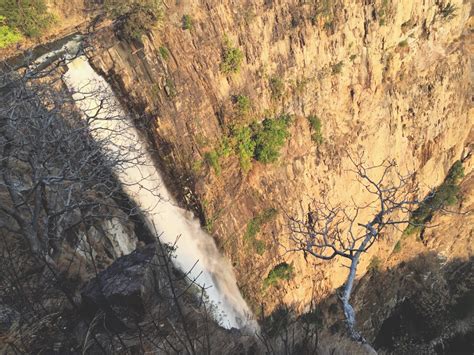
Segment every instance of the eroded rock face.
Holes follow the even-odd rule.
[[[325,295],[344,281],[347,272],[338,262],[322,266],[312,260],[306,262],[301,255],[284,255],[285,261],[293,263],[296,270],[294,280],[284,285],[285,292],[264,294],[261,286],[262,278],[281,258],[281,251],[272,238],[286,235],[286,218],[281,210],[292,211],[308,205],[312,198],[325,195],[339,203],[350,203],[352,198],[364,204],[368,198],[348,170],[352,166],[346,154],[365,153],[369,165],[389,158],[397,161],[402,172],[415,171],[424,193],[441,182],[452,163],[460,157],[472,126],[469,96],[471,81],[469,34],[465,33],[471,5],[455,0],[456,15],[444,17],[435,1],[424,2],[401,1],[386,5],[380,3],[334,2],[324,11],[309,3],[291,2],[239,3],[210,1],[170,4],[163,27],[144,39],[143,46],[118,41],[109,30],[99,35],[92,62],[123,96],[123,100],[137,113],[146,115],[146,125],[152,124],[161,162],[171,183],[184,201],[192,191],[201,203],[208,224],[225,252],[233,260],[244,293],[256,303],[307,304],[316,294]],[[255,163],[247,175],[240,170],[236,155],[221,160],[222,173],[218,176],[209,168],[196,169],[206,152],[216,148],[228,131],[229,126],[263,118],[269,113],[290,112],[296,117],[278,163],[270,165]],[[246,243],[244,235],[251,220],[272,206],[281,211],[275,220],[262,227],[258,237],[266,246],[260,256]],[[225,75],[220,71],[224,34],[243,51],[245,58],[238,74]],[[240,117],[232,103],[232,95],[247,94],[254,103],[250,117]],[[322,119],[324,143],[317,145],[311,141],[311,133],[306,117],[313,113]],[[389,231],[390,236],[372,249],[371,254],[386,255],[396,241],[398,231]],[[273,98],[269,80],[274,77],[280,78],[284,86],[281,98]],[[193,24],[192,30],[182,30],[181,21],[183,14],[192,14]],[[360,270],[362,274],[372,255],[362,259]]]

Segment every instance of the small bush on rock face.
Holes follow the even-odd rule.
[[[235,98],[235,106],[239,115],[241,116],[245,116],[246,115],[250,112],[251,108],[251,102],[249,97],[245,95],[237,95]]]
[[[277,100],[282,98],[283,96],[285,87],[283,81],[278,77],[275,76],[271,78],[269,83],[271,92],[272,99]]]
[[[340,61],[332,66],[331,70],[333,75],[340,74],[344,65],[343,61]]]
[[[323,140],[322,131],[322,125],[321,121],[318,116],[312,115],[308,117],[309,125],[310,123],[311,133],[312,131],[311,137],[314,142],[318,144],[322,144]]]
[[[464,168],[461,161],[457,161],[450,169],[443,183],[434,190],[428,196],[411,215],[410,220],[410,225],[405,229],[404,234],[409,235],[421,231],[425,223],[426,223],[431,219],[434,212],[447,206],[456,204],[458,201],[460,189],[459,188],[459,184],[464,175]]]
[[[280,280],[290,280],[293,276],[293,266],[284,262],[283,262],[274,267],[269,273],[263,283],[265,288],[277,285]]]
[[[165,60],[168,60],[170,55],[168,49],[164,46],[160,46],[159,49],[160,56]]]
[[[256,237],[260,230],[263,225],[274,219],[277,213],[277,210],[273,208],[269,208],[262,213],[251,219],[247,225],[246,231],[243,237],[245,244],[253,248],[260,256],[264,253],[266,245],[262,240],[257,240]]]
[[[288,115],[283,115],[274,119],[266,119],[259,125],[254,128],[255,134],[255,159],[264,163],[268,163],[275,162],[278,158],[280,149],[284,144],[288,135],[288,129],[290,118]]]
[[[204,158],[207,164],[212,167],[216,174],[216,175],[220,175],[221,171],[221,167],[219,161],[219,157],[216,151],[206,152]]]
[[[243,52],[238,48],[232,46],[231,42],[226,38],[224,42],[224,47],[222,57],[222,62],[220,66],[221,71],[226,74],[233,73],[237,73],[239,70],[244,57]]]
[[[130,0],[126,1],[120,0],[105,0],[104,6],[108,15],[119,19],[119,30],[125,38],[140,41],[143,35],[151,31],[163,18],[162,0]]]
[[[402,48],[408,47],[408,42],[406,39],[404,40],[400,42],[399,42],[398,46],[401,48]]]
[[[252,164],[252,160],[254,153],[255,147],[256,145],[252,138],[252,130],[248,127],[239,127],[233,131],[233,137],[235,140],[236,147],[235,147],[237,154],[239,158],[240,166],[244,172],[248,172],[250,169]]]
[[[192,20],[190,15],[184,15],[182,19],[182,29],[185,30],[191,30],[192,28]]]

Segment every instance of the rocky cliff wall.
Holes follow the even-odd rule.
[[[97,34],[96,47],[91,55],[93,63],[123,95],[123,100],[142,117],[144,126],[154,128],[154,141],[169,182],[184,202],[198,201],[209,229],[235,265],[242,290],[255,305],[265,301],[270,309],[281,298],[287,304],[307,304],[315,294],[325,294],[342,283],[346,276],[346,269],[336,262],[323,266],[300,255],[284,254],[274,239],[287,235],[285,211],[291,212],[323,195],[339,203],[364,202],[367,197],[348,170],[351,166],[347,154],[364,153],[368,164],[380,163],[384,159],[396,159],[402,172],[415,171],[423,193],[441,182],[452,164],[462,156],[473,121],[470,99],[471,72],[468,22],[471,4],[453,0],[454,12],[449,14],[440,2],[385,1],[347,2],[274,1],[244,2],[208,0],[168,3],[164,24],[143,40],[143,44],[120,41],[109,27]],[[235,155],[220,159],[221,173],[202,163],[206,153],[216,148],[228,133],[230,125],[261,119],[282,112],[296,115],[278,162],[266,165],[255,161],[249,173],[243,173]],[[283,260],[293,263],[295,277],[278,292],[268,292],[262,288],[262,280],[272,267]],[[271,207],[278,210],[277,217],[262,227],[256,237],[265,246],[260,254],[246,243],[244,236],[250,223]],[[225,75],[220,69],[226,39],[243,51],[244,57],[238,73]],[[322,121],[323,144],[313,143],[307,118],[316,114]],[[393,231],[370,252],[383,258],[396,242],[399,232]],[[251,112],[243,117],[236,110],[232,100],[233,95],[247,95],[252,103]],[[272,94],[271,80],[281,82],[279,95]],[[183,15],[189,15],[192,22],[191,29],[183,29]],[[370,259],[370,255],[362,259],[361,275]]]

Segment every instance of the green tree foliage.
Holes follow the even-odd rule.
[[[216,150],[212,151],[205,153],[204,158],[207,164],[213,168],[217,176],[221,174],[221,168],[219,160],[219,156],[217,152],[215,151]]]
[[[235,107],[239,116],[245,116],[250,112],[251,108],[251,101],[249,97],[245,95],[238,95],[234,97],[235,103]]]
[[[369,272],[370,271],[375,272],[381,271],[380,270],[382,263],[382,262],[379,257],[375,256],[373,256],[367,268]]]
[[[434,212],[444,208],[447,206],[456,204],[458,202],[459,194],[459,183],[464,176],[464,168],[461,161],[456,161],[450,169],[443,183],[431,193],[428,196],[412,214],[410,218],[410,224],[406,229],[404,233],[408,235],[418,232],[423,228],[424,224],[431,220]]]
[[[237,154],[239,158],[240,165],[242,169],[245,173],[249,171],[251,167],[255,148],[256,144],[252,137],[252,131],[250,127],[246,126],[234,128],[232,132],[235,143],[235,149]]]
[[[255,159],[264,163],[270,163],[274,162],[278,159],[280,150],[288,136],[288,128],[290,121],[290,115],[283,115],[274,119],[266,119],[259,125],[255,125],[254,130],[255,150],[254,155]]]
[[[15,30],[28,37],[36,37],[42,34],[45,29],[53,22],[53,16],[49,13],[48,13],[46,4],[44,0],[0,0],[0,13],[3,19],[2,21],[2,27],[7,25],[7,29],[3,29],[4,36],[8,37],[10,41],[13,39],[19,40],[17,36],[15,39]],[[7,31],[9,27],[10,31]]]
[[[149,32],[163,19],[163,9],[161,0],[130,0],[126,1],[122,0],[105,0],[104,4],[107,14],[111,17],[119,19],[118,23],[118,27],[123,36],[128,39],[141,40],[142,36]]]
[[[215,172],[219,175],[221,171],[219,162],[220,158],[224,158],[234,153],[238,157],[242,171],[246,173],[251,169],[253,159],[267,164],[274,162],[278,159],[281,148],[289,135],[288,128],[291,121],[291,115],[284,114],[274,118],[266,118],[261,123],[255,122],[251,125],[237,126],[232,127],[229,135],[220,141],[219,145],[211,152],[206,153],[203,160],[216,171]]]
[[[263,283],[264,288],[268,288],[270,286],[276,286],[279,282],[281,280],[290,280],[293,276],[293,267],[292,265],[285,262],[284,262],[277,265],[270,271],[268,275],[265,279]]]
[[[339,62],[333,65],[332,65],[331,69],[332,75],[340,74],[344,65],[343,61],[339,61]]]
[[[165,60],[168,60],[170,56],[169,50],[164,46],[160,46],[159,49],[160,56]]]
[[[184,15],[182,18],[182,29],[185,30],[191,30],[192,28],[192,20],[190,15]]]
[[[319,117],[315,115],[312,115],[308,117],[308,119],[311,130],[311,137],[314,142],[318,144],[318,145],[323,143],[322,128],[322,123]]]
[[[238,48],[233,46],[229,39],[225,38],[224,42],[224,46],[222,56],[222,61],[220,67],[221,71],[226,74],[233,73],[237,73],[243,60],[244,56],[243,52]]]
[[[284,83],[281,78],[275,76],[271,78],[270,79],[269,83],[271,92],[272,99],[277,100],[282,98],[284,93],[285,87]]]
[[[281,147],[283,146],[288,136],[288,128],[292,118],[289,115],[285,114],[275,118],[266,118],[260,123],[255,122],[249,126],[240,126],[234,127],[231,131],[230,139],[231,145],[234,151],[238,156],[241,168],[246,174],[251,168],[253,159],[266,163],[270,163],[274,162],[278,159]]]
[[[2,16],[0,16],[0,48],[4,48],[7,47],[12,44],[19,42],[22,38],[21,34],[17,31],[16,30],[11,28],[7,25],[6,24],[6,18]]]
[[[275,218],[278,212],[275,208],[269,208],[262,213],[251,219],[247,225],[246,231],[243,237],[244,243],[254,249],[260,255],[264,254],[265,248],[265,244],[262,240],[257,240],[256,237],[260,231],[261,227]]]

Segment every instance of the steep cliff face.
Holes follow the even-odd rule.
[[[143,125],[154,128],[154,140],[168,180],[184,203],[198,201],[209,229],[234,263],[243,292],[256,304],[265,301],[270,307],[281,298],[287,304],[307,304],[315,294],[322,295],[341,284],[346,276],[346,270],[337,262],[322,266],[299,255],[284,254],[274,238],[286,238],[286,212],[292,212],[323,195],[339,203],[364,202],[368,198],[354,180],[348,155],[364,154],[369,165],[379,163],[384,159],[395,159],[402,172],[415,171],[423,193],[442,181],[452,163],[460,158],[473,123],[470,104],[471,76],[468,23],[471,4],[460,1],[451,2],[455,11],[451,12],[438,2],[387,1],[353,2],[328,2],[274,1],[238,3],[227,1],[188,1],[168,5],[164,24],[143,40],[143,44],[120,41],[109,28],[98,32],[91,58],[93,63],[123,95],[123,100],[144,119]],[[206,153],[215,150],[229,133],[229,127],[283,112],[294,114],[289,136],[277,162],[272,164],[254,162],[248,174],[243,172],[235,154],[219,159],[220,173],[203,163]],[[262,287],[262,280],[272,267],[283,260],[293,263],[295,277],[279,292],[266,292]],[[237,74],[224,74],[220,68],[226,43],[241,49],[245,57]],[[272,207],[278,210],[277,216],[261,226],[256,238],[261,242],[258,253],[244,236],[250,225]],[[318,116],[322,123],[323,142],[319,144],[310,139],[312,132],[307,119],[309,115]],[[370,252],[382,256],[392,249],[399,232],[394,230]],[[233,103],[233,95],[247,95],[251,102],[250,113],[240,114]],[[182,24],[184,14],[193,22],[189,29]],[[361,274],[370,260],[368,255],[362,261]]]

